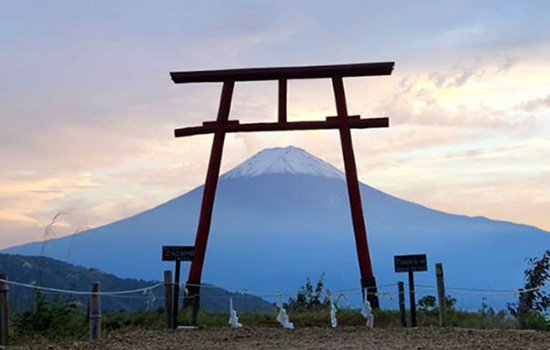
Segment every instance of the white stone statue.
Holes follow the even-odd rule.
[[[233,309],[233,302],[231,297],[229,300],[229,306],[230,304],[229,310],[230,308],[230,314],[229,323],[231,326],[231,328],[236,329],[241,328],[243,327],[241,323],[238,322],[238,318],[236,310]]]
[[[367,327],[372,329],[373,327],[374,321],[374,317],[372,313],[372,308],[367,298],[367,289],[365,289],[364,292],[364,297],[363,306],[361,312],[362,316],[367,320],[366,325]]]
[[[277,317],[277,321],[286,329],[294,329],[294,324],[289,321],[289,317],[286,312],[286,311],[282,305],[281,306]]]
[[[331,306],[330,312],[331,324],[332,328],[337,328],[338,324],[336,316],[337,310],[337,309],[334,303],[333,302],[332,298],[330,298],[330,308]]]

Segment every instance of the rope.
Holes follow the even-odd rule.
[[[0,282],[6,283],[10,285],[18,286],[51,292],[58,293],[70,294],[75,295],[94,295],[111,296],[128,294],[141,293],[158,288],[158,287],[163,285],[163,283],[158,283],[154,285],[138,289],[121,291],[103,292],[79,291],[59,289],[55,288],[43,287],[35,285],[6,280],[0,278]]]
[[[36,285],[0,279],[0,282],[6,283],[10,285],[35,289],[53,293],[60,293],[76,295],[92,295],[94,294],[104,296],[123,297],[127,294],[145,293],[164,285],[164,283],[159,283],[146,287],[130,290],[103,292],[94,293],[90,291],[79,291],[37,286]],[[521,292],[518,290],[499,290],[447,287],[445,291],[461,294],[494,295],[515,295]],[[267,294],[252,294],[249,290],[243,289],[239,294],[231,296],[237,298],[251,295],[261,298],[278,298],[295,296],[296,292],[265,291]],[[346,295],[361,294],[364,292],[359,288],[353,288],[349,289],[344,289],[339,291],[339,295]],[[374,295],[391,298],[392,295],[399,295],[399,291],[368,292],[369,295]],[[414,293],[419,293],[436,290],[437,287],[425,285],[417,285],[418,289]],[[219,289],[220,287],[204,284],[179,284],[184,288],[188,286],[215,289]],[[542,287],[521,290],[524,293],[528,293],[543,289]],[[201,295],[199,293],[198,297],[211,299],[218,298],[227,298],[223,296],[218,297]],[[378,286],[377,289],[394,287],[398,284],[388,284],[386,285]],[[135,298],[150,299],[152,296],[125,296],[128,298]],[[179,297],[181,299],[192,299],[197,296],[184,295]],[[407,294],[410,292],[406,290],[402,293]],[[161,299],[164,297],[155,297]]]
[[[498,295],[517,294],[521,291],[517,290],[501,290],[479,289],[468,288],[452,287],[445,287],[446,291],[452,291],[456,293],[469,294],[477,294]],[[520,292],[527,293],[543,289],[543,287],[534,287],[536,288],[524,289]],[[420,287],[435,290],[437,289],[437,287],[421,285],[417,285]]]

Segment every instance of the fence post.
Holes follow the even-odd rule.
[[[436,266],[437,291],[438,295],[439,311],[439,323],[440,327],[445,327],[447,324],[446,300],[446,299],[443,268],[442,263],[437,263]]]
[[[518,315],[520,327],[520,329],[525,329],[526,327],[526,313],[525,296],[525,292],[523,289],[519,289],[519,300]]]
[[[174,328],[172,323],[173,319],[173,293],[172,274],[172,270],[164,270],[164,277],[165,299],[165,306],[166,326],[170,329]]]
[[[9,302],[8,298],[9,294],[9,287],[7,282],[7,275],[1,272],[0,277],[1,281],[0,282],[0,345],[9,345]]]
[[[173,290],[173,300],[172,305],[173,313],[172,326],[175,330],[179,326],[178,315],[179,306],[180,286],[180,274],[181,262],[178,258],[175,263],[175,272]]]
[[[405,296],[404,283],[400,281],[399,283],[398,281],[398,290],[399,296],[398,294],[399,299],[400,319],[402,328],[403,327],[407,327],[406,316],[405,300]]]
[[[414,272],[411,270],[408,271],[409,281],[409,294],[411,325],[411,327],[416,327],[417,325],[416,308],[415,293]]]
[[[91,293],[90,298],[89,326],[89,336],[90,340],[101,339],[101,315],[100,290],[100,282],[90,283],[90,289]]]

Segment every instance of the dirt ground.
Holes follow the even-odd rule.
[[[550,333],[530,331],[491,331],[456,329],[432,329],[428,328],[412,329],[376,329],[372,330],[356,327],[344,327],[336,329],[324,328],[304,328],[293,330],[270,328],[251,327],[237,330],[214,328],[208,328],[191,331],[136,331],[113,334],[99,341],[93,342],[78,342],[56,345],[10,346],[6,349],[20,350],[25,349],[47,349],[54,350],[69,349],[90,350],[95,349],[132,350],[214,349],[252,349],[256,350],[271,349],[373,349],[485,349],[550,349]]]

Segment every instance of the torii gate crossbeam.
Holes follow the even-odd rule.
[[[205,183],[195,244],[195,257],[192,262],[186,287],[194,301],[193,323],[196,323],[197,314],[200,303],[199,299],[201,278],[211,223],[216,190],[219,176],[225,137],[226,133],[239,132],[281,131],[323,129],[338,129],[341,142],[357,252],[361,278],[361,286],[369,291],[368,298],[373,307],[377,308],[379,304],[376,292],[376,285],[369,253],[366,231],[351,135],[351,128],[376,128],[389,126],[389,118],[373,118],[363,119],[359,116],[348,116],[343,80],[344,77],[391,75],[395,62],[383,62],[381,63],[370,63],[324,66],[240,69],[208,71],[178,72],[169,73],[176,84],[187,83],[224,82],[216,121],[204,122],[202,126],[176,129],[175,136],[180,137],[212,133],[214,136]],[[337,117],[327,117],[325,121],[309,121],[287,122],[287,80],[292,79],[315,79],[318,78],[331,78],[336,103]],[[248,123],[242,124],[237,120],[229,120],[230,108],[235,81],[262,81],[265,80],[278,80],[278,122],[268,123]]]

